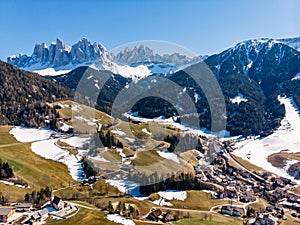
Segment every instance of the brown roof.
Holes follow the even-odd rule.
[[[2,208],[4,207],[0,208],[0,216],[6,216],[14,209],[12,208]]]
[[[15,206],[15,208],[31,208],[32,206],[32,204],[30,203],[17,203],[13,206]]]

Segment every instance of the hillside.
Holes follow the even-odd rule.
[[[267,135],[280,125],[280,121],[285,115],[284,107],[277,101],[277,96],[281,94],[294,98],[295,102],[299,105],[300,101],[299,96],[299,89],[300,53],[287,45],[281,42],[270,39],[258,39],[239,43],[235,46],[215,55],[210,56],[204,61],[216,77],[219,83],[223,93],[226,106],[227,125],[226,129],[233,135],[244,134],[242,135],[256,134]],[[191,72],[201,79],[206,75],[201,72],[201,63],[198,63],[168,76],[169,79],[182,87],[182,92],[186,92],[192,99],[195,99],[195,105],[200,116],[200,126],[210,129],[210,112],[206,95],[196,82],[190,77]],[[153,98],[148,98],[136,104],[133,111],[138,111],[140,116],[151,117],[156,117],[161,115],[170,116],[177,114],[180,107],[175,108],[168,105],[163,101],[153,101]]]
[[[295,103],[300,105],[300,81],[299,77],[300,69],[300,54],[288,40],[258,39],[252,39],[238,44],[218,54],[210,56],[201,62],[174,73],[164,74],[157,74],[137,79],[122,76],[109,71],[99,70],[85,66],[79,67],[66,74],[57,76],[49,76],[48,78],[65,87],[75,90],[79,93],[84,95],[97,102],[97,108],[107,113],[111,113],[111,109],[117,97],[121,97],[122,101],[116,105],[121,114],[128,111],[137,112],[139,116],[150,118],[162,116],[168,117],[181,114],[188,116],[189,112],[182,112],[182,105],[183,101],[182,93],[188,94],[197,110],[200,123],[201,127],[211,130],[211,112],[206,95],[196,82],[190,77],[191,72],[205,84],[205,77],[200,68],[203,64],[215,75],[223,93],[227,112],[219,112],[219,119],[226,117],[227,124],[226,129],[233,135],[248,135],[253,134],[268,135],[280,125],[280,121],[285,115],[284,108],[277,99],[277,95],[286,95],[294,98]],[[154,89],[167,90],[170,83],[164,82],[165,77],[181,87],[170,97],[178,100],[173,105],[169,99],[163,99],[156,95]],[[123,51],[122,62],[130,56],[135,56],[136,60],[148,56],[146,47],[139,57],[139,51]],[[131,108],[127,109],[131,102],[136,102]],[[146,97],[140,99],[141,95]]]
[[[109,71],[101,70],[100,71],[87,66],[83,66],[77,68],[70,72],[64,75],[54,76],[48,76],[47,78],[52,80],[61,85],[75,91],[79,92],[79,93],[89,97],[92,101],[97,102],[97,109],[105,112],[110,113],[113,101],[119,92],[121,90],[125,87],[127,83],[131,82],[131,79],[115,74]]]
[[[0,61],[0,124],[3,125],[7,124],[16,125],[24,124],[25,126],[34,127],[43,127],[49,124],[51,128],[55,127],[56,119],[58,115],[55,109],[50,107],[47,103],[72,98],[73,94],[71,90],[62,87],[36,74],[21,70],[9,64]]]

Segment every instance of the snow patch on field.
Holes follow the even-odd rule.
[[[97,156],[91,157],[90,156],[87,158],[92,159],[96,161],[103,162],[111,162],[109,161],[104,158],[100,156]]]
[[[22,142],[32,142],[36,141],[49,139],[52,132],[51,130],[46,128],[40,129],[30,128],[26,128],[18,126],[11,129],[11,130],[9,133],[15,137],[17,141]]]
[[[119,136],[123,136],[127,134],[120,129],[118,128],[114,130],[111,130],[111,132],[119,135]]]
[[[119,148],[116,149],[116,150],[122,158],[122,162],[124,157],[125,159],[126,157],[127,156],[123,153],[123,149]]]
[[[77,105],[73,104],[71,110],[74,111],[79,112],[83,110],[79,105]]]
[[[136,140],[133,138],[125,137],[125,139],[132,143]]]
[[[188,133],[200,136],[213,137],[217,136],[226,138],[231,137],[229,131],[223,130],[219,132],[212,132],[206,129],[207,128],[189,127],[189,126],[185,124],[181,124],[174,121],[175,118],[169,117],[171,118],[166,118],[163,116],[159,116],[161,117],[151,119],[147,118],[139,117],[137,112],[131,114],[129,113],[124,113],[123,115],[128,118],[132,119],[134,121],[138,121],[146,123],[155,122],[160,124],[172,126],[172,127],[177,128],[186,133]]]
[[[64,132],[66,132],[73,128],[72,126],[64,123],[61,124],[63,124],[59,129]]]
[[[60,139],[60,141],[61,141],[68,144],[69,145],[76,148],[82,148],[84,144],[89,143],[90,139],[91,138],[87,138],[73,137],[69,137],[71,138],[64,139]]]
[[[81,180],[83,177],[84,173],[81,164],[80,160],[77,159],[75,155],[69,153],[69,152],[58,147],[54,144],[56,140],[54,139],[50,139],[52,140],[48,140],[36,142],[32,143],[31,148],[34,153],[48,159],[63,163],[67,166],[70,173],[70,174],[74,180]]]
[[[135,198],[142,200],[146,199],[149,197],[142,196],[140,193],[140,185],[137,183],[131,181],[125,180],[115,180],[107,179],[106,182],[107,183],[114,187],[118,188],[119,191],[124,193],[128,193]]]
[[[278,97],[279,101],[284,105],[286,110],[286,114],[285,118],[281,122],[281,126],[272,134],[264,138],[252,139],[247,139],[236,143],[235,146],[238,150],[234,151],[234,154],[254,164],[280,176],[286,177],[292,179],[292,177],[287,174],[284,168],[277,168],[273,166],[267,161],[267,157],[272,154],[277,153],[283,150],[287,150],[289,152],[300,152],[300,142],[299,138],[300,130],[300,123],[299,110],[292,98],[288,98]]]
[[[135,225],[135,224],[132,220],[124,218],[117,214],[108,214],[107,217],[107,219],[111,221],[119,224],[128,225]]]
[[[209,190],[202,190],[203,192],[211,194],[216,196],[218,194],[216,192]]]
[[[169,202],[165,201],[165,199],[161,198],[158,200],[156,200],[152,202],[153,204],[161,206],[171,206],[169,207],[173,206],[173,204]]]
[[[181,163],[180,162],[177,155],[167,150],[163,151],[157,151],[158,154],[163,158],[171,160],[177,163]]]
[[[31,71],[37,73],[42,76],[55,76],[65,74],[70,72],[72,70],[56,70],[53,68],[45,68],[47,69],[37,70]]]
[[[182,201],[186,200],[187,196],[187,192],[186,191],[174,190],[168,190],[164,191],[161,191],[157,193],[161,196],[159,197],[161,197],[168,200],[178,200]]]
[[[169,202],[165,201],[168,200],[176,200],[185,201],[187,197],[187,193],[186,191],[172,190],[165,190],[167,191],[162,191],[158,192],[158,194],[160,197],[160,199],[152,202],[153,203],[157,205],[164,206],[173,206],[173,204]]]
[[[97,124],[96,125],[97,120],[94,118],[92,118],[88,119],[82,116],[75,116],[73,117],[77,120],[86,122],[89,126],[96,126]]]
[[[142,131],[147,134],[150,135],[152,135],[151,131],[150,133],[146,128],[143,128]]]

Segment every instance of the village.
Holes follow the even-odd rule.
[[[204,213],[208,217],[215,213],[235,218],[241,221],[245,224],[281,224],[293,217],[300,218],[300,196],[294,193],[293,189],[297,187],[297,183],[284,177],[277,176],[270,172],[254,171],[245,168],[243,164],[235,160],[232,153],[235,150],[233,146],[216,138],[211,138],[203,136],[194,137],[201,138],[203,149],[195,149],[189,150],[193,153],[197,153],[196,161],[197,165],[192,166],[197,181],[203,185],[203,189],[195,189],[198,191],[207,191],[210,195],[210,199],[218,201],[220,200],[220,204],[214,205]],[[0,224],[45,224],[48,217],[57,220],[64,220],[76,216],[81,206],[73,202],[74,199],[62,199],[61,195],[54,196],[55,191],[51,190],[51,195],[46,203],[37,206],[29,201],[22,201],[0,205]],[[120,155],[121,159],[117,162],[119,167],[118,169],[110,172],[106,172],[91,176],[88,176],[81,180],[77,180],[76,184],[72,186],[91,188],[101,179],[113,186],[112,181],[117,180],[127,181],[130,175],[137,172],[134,166],[130,163],[135,156],[136,151],[132,151],[132,154],[124,154],[121,147],[112,146],[111,148],[103,148],[104,153],[110,149]],[[171,205],[164,205],[164,197],[162,197],[156,202],[156,206],[151,208],[148,212],[133,218],[147,222],[156,223],[167,223],[180,220],[183,217],[178,216],[177,212],[184,212],[184,209],[173,208]],[[59,136],[52,134],[51,138],[55,146],[70,152],[75,151],[82,151],[88,148],[88,144],[84,143],[83,147],[74,147],[62,143],[69,139],[80,139],[71,135]],[[99,207],[98,210],[108,213],[106,218],[117,213],[121,217],[125,219],[128,211],[134,212],[137,208],[130,209],[125,207],[123,211],[117,209],[118,205],[115,201],[113,210],[109,210],[110,206]],[[156,146],[154,150],[177,159],[179,154],[168,151],[170,145],[167,141],[163,141]],[[269,205],[254,210],[252,205],[258,203],[260,199],[264,200]],[[125,186],[123,193],[129,198],[135,198]],[[27,184],[23,182],[21,188],[28,188]],[[121,134],[121,130],[116,129],[111,132],[117,131]],[[114,200],[119,201],[116,195]],[[149,195],[147,201],[151,202]],[[21,185],[15,182],[13,185]]]
[[[292,217],[300,218],[300,196],[292,191],[298,184],[284,177],[279,177],[269,172],[252,172],[246,169],[232,158],[231,153],[235,150],[226,144],[218,148],[217,155],[210,166],[203,166],[199,165],[194,167],[197,178],[204,182],[212,182],[223,187],[223,190],[211,190],[217,192],[212,192],[211,197],[218,199],[231,199],[233,203],[229,205],[224,205],[220,207],[220,213],[224,215],[239,217],[248,217],[249,219],[246,224],[280,224],[279,221],[286,220],[285,212],[289,212]],[[270,204],[265,208],[261,208],[260,211],[255,212],[249,205],[258,201],[258,198],[263,199]],[[229,161],[234,164],[240,167],[240,169],[229,165]],[[241,205],[237,203],[243,203]]]
[[[269,172],[255,173],[249,171],[241,166],[240,169],[232,165],[234,160],[231,156],[232,149],[225,145],[218,143],[218,147],[214,146],[217,150],[214,155],[213,161],[210,165],[202,164],[203,160],[207,160],[203,154],[197,157],[199,164],[194,166],[195,176],[198,180],[207,185],[210,192],[211,199],[230,200],[231,204],[225,204],[212,207],[208,213],[215,212],[225,215],[243,219],[246,224],[252,224],[256,225],[263,224],[278,224],[287,219],[285,213],[288,212],[292,217],[300,218],[300,196],[292,192],[297,184],[289,179],[282,177],[278,177]],[[50,200],[38,208],[34,208],[32,203],[22,202],[17,202],[4,206],[0,206],[0,220],[1,224],[43,224],[48,217],[59,220],[66,219],[76,215],[79,206],[71,202],[65,201],[55,195],[51,189],[51,195]],[[177,216],[160,208],[160,202],[159,206],[152,209],[144,218],[147,221],[163,223],[175,221]],[[266,207],[256,211],[249,205],[257,202],[259,198],[264,200],[270,204]],[[86,186],[92,186],[95,182],[99,181],[99,177],[91,177],[82,181],[79,185]],[[126,177],[129,173],[134,171],[127,167],[120,170],[122,177]]]

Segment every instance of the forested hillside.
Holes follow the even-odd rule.
[[[18,125],[23,124],[30,127],[43,127],[49,125],[54,129],[58,115],[55,109],[50,107],[47,103],[53,102],[66,99],[69,99],[73,97],[73,92],[70,90],[59,85],[36,74],[21,70],[9,64],[0,61],[0,124],[4,125],[8,124],[13,125]]]

